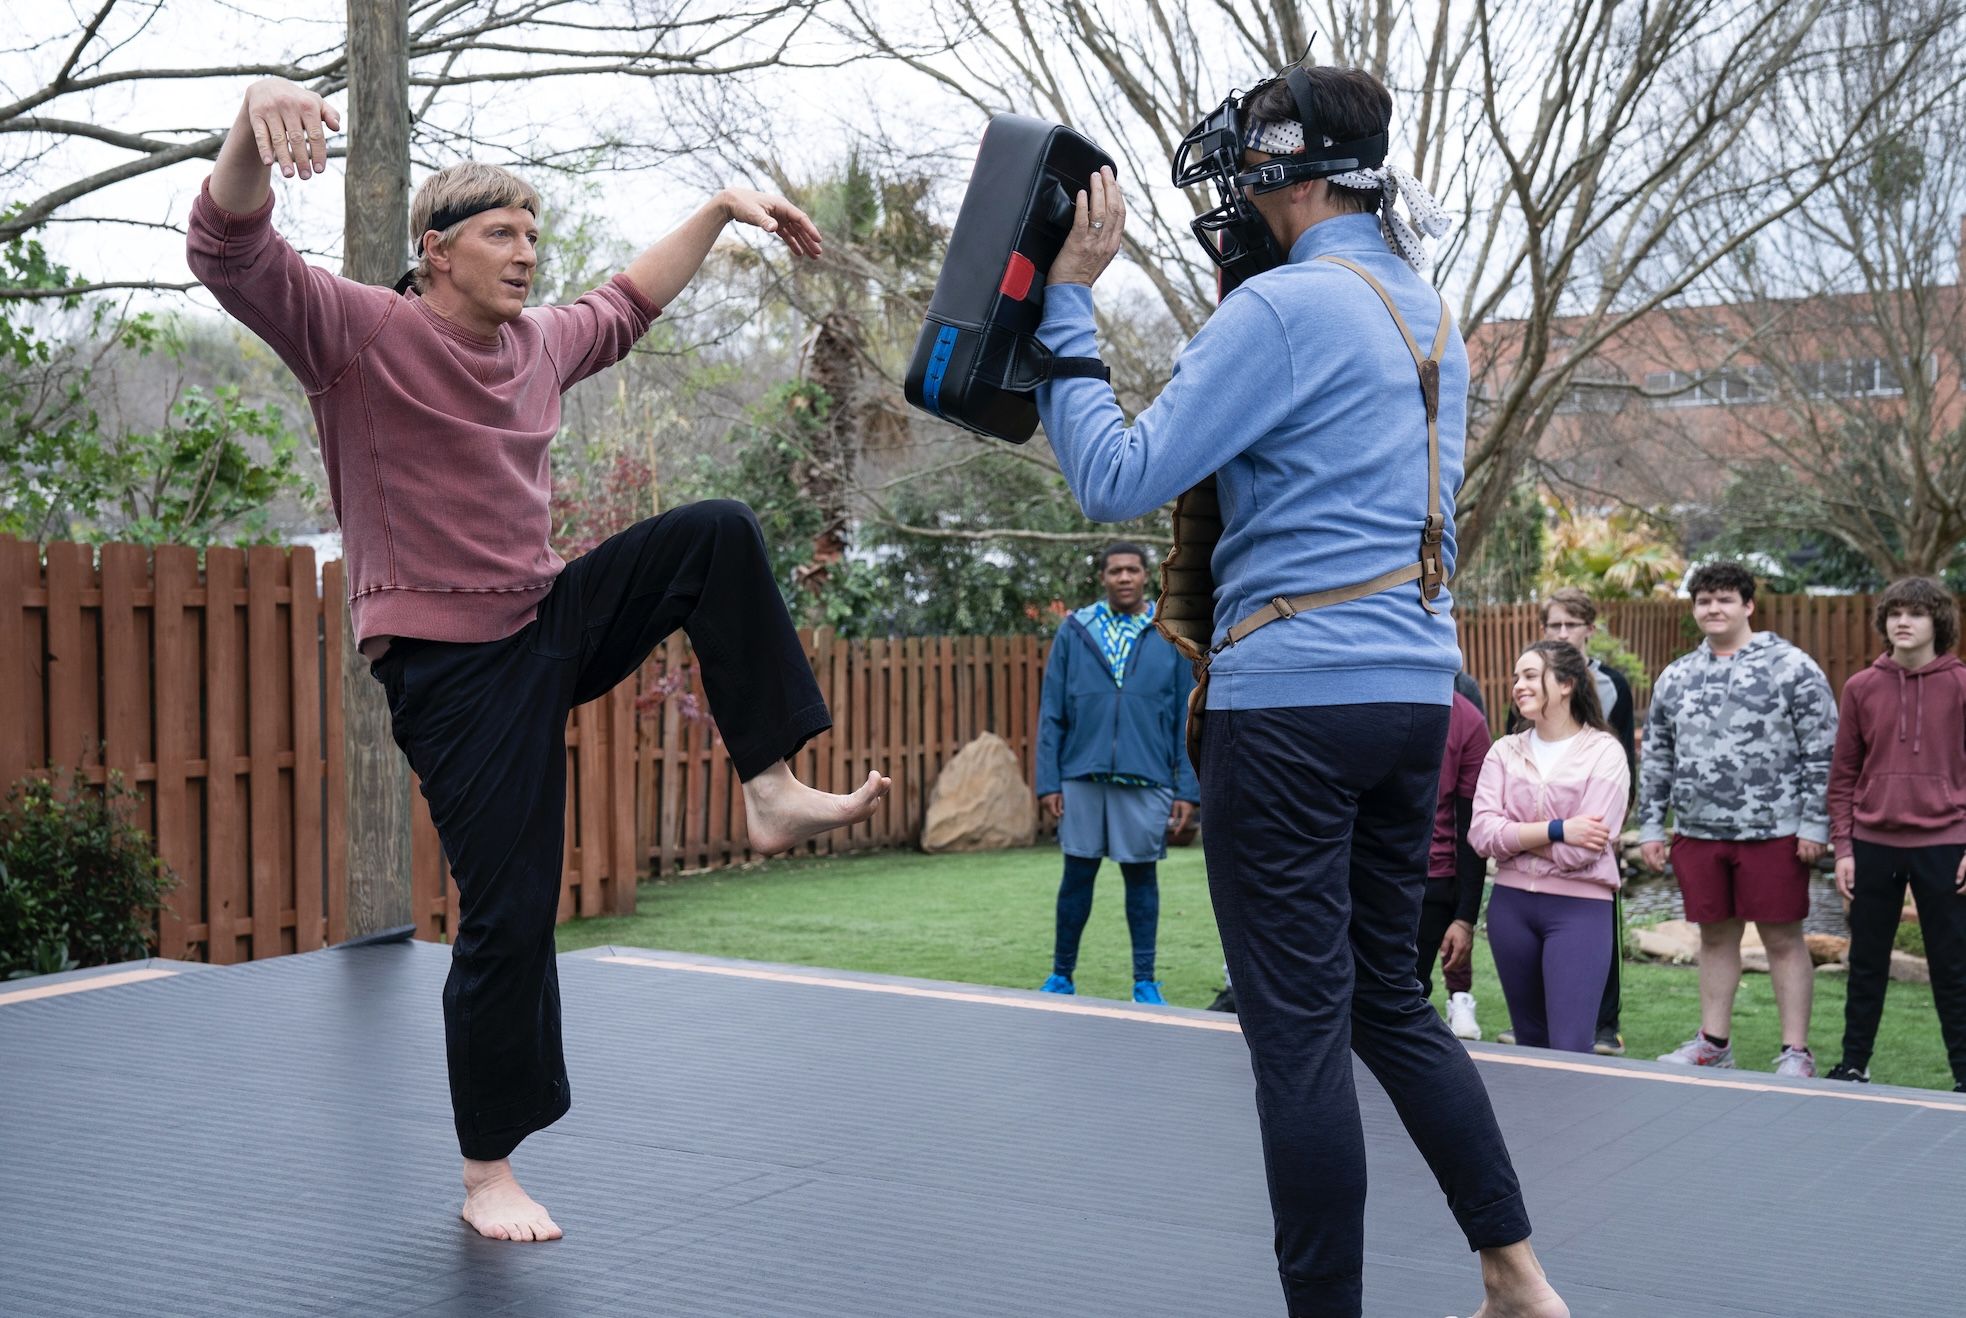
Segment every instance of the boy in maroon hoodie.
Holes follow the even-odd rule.
[[[526,1136],[559,1120],[571,1102],[562,1048],[554,934],[562,867],[567,712],[630,677],[661,638],[682,627],[701,661],[709,705],[741,781],[751,848],[765,855],[870,815],[889,783],[876,772],[851,797],[820,793],[795,781],[786,759],[832,723],[777,588],[755,516],[732,500],[688,505],[636,524],[569,564],[551,550],[549,447],[559,427],[561,393],[619,360],[694,275],[730,220],[777,234],[797,256],[818,257],[821,237],[808,218],[784,198],[727,188],[607,283],[565,307],[527,307],[539,238],[537,192],[505,169],[468,161],[443,169],[419,187],[409,218],[417,266],[394,290],[355,283],[308,264],[271,227],[270,167],[304,180],[321,173],[339,113],[315,93],[275,77],[252,84],[188,222],[190,268],[224,308],[270,345],[307,391],[343,541],[357,643],[387,693],[394,737],[419,778],[461,898],[444,1001],[448,1070],[467,1193],[461,1216],[482,1235],[503,1240],[554,1240],[562,1231],[514,1179],[508,1156]]]
[[[1958,610],[1951,593],[1931,578],[1909,578],[1890,585],[1876,606],[1875,625],[1891,649],[1845,684],[1828,794],[1837,885],[1850,904],[1849,977],[1842,1061],[1827,1074],[1830,1079],[1865,1082],[1888,981],[1889,960],[1907,885],[1915,901],[1929,961],[1934,999],[1957,1090],[1966,1093],[1966,667],[1950,652],[1958,638]]]

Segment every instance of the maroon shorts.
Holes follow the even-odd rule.
[[[1675,835],[1671,844],[1671,861],[1682,895],[1686,919],[1697,924],[1739,919],[1775,924],[1800,922],[1810,913],[1809,868],[1796,856],[1796,836],[1757,840],[1704,840]]]

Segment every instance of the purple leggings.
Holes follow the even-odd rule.
[[[1529,891],[1497,885],[1487,911],[1488,937],[1518,1044],[1587,1053],[1592,1051],[1598,1011],[1612,959],[1613,902]]]

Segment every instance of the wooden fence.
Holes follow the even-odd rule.
[[[822,836],[804,850],[807,855],[907,845],[918,839],[929,796],[944,764],[981,732],[994,731],[1018,755],[1027,782],[1034,782],[1037,712],[1048,643],[1035,636],[843,640],[823,629],[800,634],[836,724],[801,751],[793,764],[799,779],[827,791],[851,791],[878,767],[894,780],[890,794],[870,821]],[[702,687],[683,637],[667,640],[643,673],[644,689],[675,688],[643,717],[637,816],[645,832],[640,852],[657,873],[745,862],[753,856],[748,848],[737,778],[707,716]]]
[[[160,916],[160,954],[225,964],[325,946],[346,937],[340,665],[345,592],[339,560],[317,569],[311,549],[267,547],[203,551],[177,546],[104,545],[34,544],[0,538],[0,792],[33,769],[56,764],[97,785],[116,772],[145,799],[138,821],[179,879]],[[636,873],[633,696],[624,690],[576,711],[569,728],[570,797],[561,915],[632,911]],[[454,891],[420,794],[413,810],[413,900],[419,936],[444,933]]]
[[[1849,677],[1874,661],[1884,646],[1871,625],[1875,596],[1757,595],[1752,623],[1755,629],[1775,632],[1814,657],[1838,694]],[[1492,722],[1506,718],[1511,669],[1524,648],[1543,635],[1538,604],[1516,604],[1475,609],[1459,614],[1461,643],[1467,670],[1481,686]],[[1666,665],[1698,644],[1700,636],[1685,600],[1606,601],[1600,608],[1598,626],[1614,635],[1643,660],[1647,674],[1656,678]],[[1647,700],[1640,698],[1638,713],[1642,716]]]
[[[76,768],[93,784],[117,771],[146,797],[145,827],[180,880],[160,920],[162,954],[231,962],[323,946],[345,937],[340,664],[344,612],[340,562],[316,570],[311,550],[268,548],[205,551],[120,545],[31,544],[0,539],[0,785],[48,763]],[[569,790],[560,918],[633,912],[636,878],[750,861],[741,792],[713,723],[685,640],[677,635],[658,648],[637,680],[574,712],[568,728]],[[1005,738],[1034,782],[1036,722],[1048,642],[1034,636],[844,640],[825,629],[801,636],[837,725],[800,751],[794,767],[802,780],[826,790],[850,791],[876,766],[893,776],[893,791],[872,820],[807,844],[807,855],[907,845],[917,840],[930,793],[946,761],[984,730]],[[1815,655],[1837,688],[1878,653],[1869,597],[1762,597],[1754,619]],[[1512,662],[1542,631],[1534,604],[1470,610],[1459,618],[1462,649],[1496,719],[1504,716]],[[1653,675],[1697,641],[1684,601],[1609,602],[1599,621],[1635,651]],[[419,936],[447,934],[456,893],[419,794],[413,816],[413,904]]]

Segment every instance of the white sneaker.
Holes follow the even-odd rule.
[[[1476,1000],[1470,993],[1456,992],[1449,996],[1447,1019],[1452,1033],[1457,1037],[1465,1040],[1480,1041],[1483,1034],[1476,1018]]]

